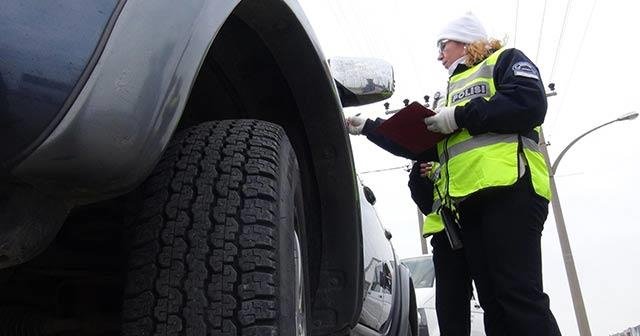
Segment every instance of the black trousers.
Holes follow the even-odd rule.
[[[436,308],[442,336],[469,335],[469,309],[470,278],[475,281],[479,300],[484,312],[485,329],[488,336],[548,336],[561,335],[556,322],[549,308],[549,298],[543,291],[540,241],[544,223],[548,213],[548,201],[536,194],[533,189],[528,172],[512,186],[487,189],[474,193],[458,205],[462,226],[463,250],[451,251],[444,234],[436,234],[432,240],[436,278]]]
[[[470,336],[470,317],[471,279],[464,249],[452,251],[445,233],[443,231],[432,235],[431,244],[433,248],[433,258],[436,281],[435,292],[435,304],[440,333],[443,336]]]

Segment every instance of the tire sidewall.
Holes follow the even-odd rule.
[[[278,251],[280,263],[279,276],[279,308],[281,315],[279,328],[282,335],[296,335],[296,308],[295,267],[294,248],[295,244],[294,231],[297,233],[300,245],[300,252],[302,259],[302,269],[304,292],[303,301],[308,329],[310,299],[308,291],[308,268],[306,243],[304,205],[299,166],[294,152],[286,136],[283,140],[279,158],[280,165],[279,176],[279,214],[280,218]]]

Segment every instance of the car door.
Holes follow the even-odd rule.
[[[362,311],[359,322],[363,325],[378,332],[383,332],[391,318],[392,304],[396,289],[396,282],[395,255],[391,243],[388,239],[372,204],[376,202],[371,197],[372,193],[369,189],[369,195],[365,195],[366,187],[360,186],[360,202],[362,221],[363,238],[364,286],[364,298]]]
[[[382,324],[381,319],[383,318],[382,313],[383,305],[382,288],[380,284],[380,277],[381,263],[379,263],[374,267],[373,278],[372,282],[367,282],[368,288],[365,294],[362,311],[361,320],[374,329],[378,330]]]

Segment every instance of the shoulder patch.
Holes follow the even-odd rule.
[[[523,61],[515,63],[512,67],[512,71],[513,70],[515,76],[519,76],[524,77],[540,80],[538,72],[536,68],[529,62]]]

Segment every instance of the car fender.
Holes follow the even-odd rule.
[[[189,0],[178,3],[168,0],[150,1],[130,1],[126,3],[112,29],[110,36],[94,68],[76,99],[52,133],[34,152],[14,169],[11,174],[28,183],[53,188],[63,186],[66,193],[75,198],[104,198],[126,192],[143,180],[153,168],[174,132],[199,69],[216,34],[239,1],[235,0],[219,1]]]

